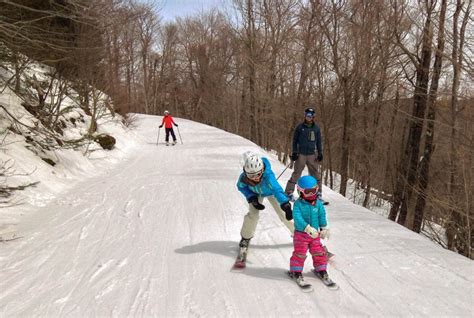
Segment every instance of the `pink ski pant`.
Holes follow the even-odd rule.
[[[318,271],[326,270],[327,266],[327,256],[325,251],[321,243],[320,238],[311,238],[311,236],[305,232],[295,231],[293,239],[294,250],[292,255],[290,259],[290,271],[295,272],[302,272],[303,270],[306,257],[308,249],[312,257],[314,268]]]

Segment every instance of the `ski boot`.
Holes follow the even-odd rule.
[[[305,282],[303,276],[301,272],[296,272],[288,271],[288,274],[291,279],[295,281],[298,286],[305,292],[309,292],[313,290],[312,285],[308,283]]]
[[[300,283],[304,282],[304,280],[303,276],[301,272],[289,272],[290,277],[294,279],[298,284],[302,284]]]
[[[246,266],[246,262],[248,250],[250,239],[248,239],[242,238],[239,244],[239,252],[232,269],[234,271],[242,271]]]
[[[250,239],[248,239],[242,238],[239,244],[239,247],[242,248],[248,248],[249,246]]]
[[[248,239],[242,238],[239,244],[239,254],[237,260],[244,261],[245,263],[246,259],[246,255],[247,256],[250,239]]]
[[[339,289],[338,285],[330,279],[326,270],[318,271],[317,272],[314,268],[313,271],[313,273],[330,289],[336,290]]]
[[[315,275],[319,278],[322,279],[327,279],[329,278],[328,274],[326,270],[318,271],[314,270]]]

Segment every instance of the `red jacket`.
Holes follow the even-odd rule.
[[[163,118],[162,122],[162,126],[164,123],[165,128],[172,128],[173,123],[175,126],[176,124],[173,119],[171,115],[165,115]]]

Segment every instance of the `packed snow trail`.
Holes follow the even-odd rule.
[[[239,161],[243,151],[260,149],[247,140],[211,127],[177,118],[184,144],[166,148],[161,134],[160,144],[156,145],[156,136],[161,117],[140,116],[139,131],[145,141],[130,158],[111,168],[106,175],[89,179],[68,190],[24,220],[22,239],[0,244],[0,316],[193,316],[208,317],[292,316],[473,316],[473,261],[439,247],[425,238],[358,206],[326,188],[324,195],[332,204],[326,207],[332,234],[328,246],[337,255],[331,260],[328,272],[341,288],[337,291],[330,291],[310,273],[311,261],[307,258],[305,270],[307,282],[313,285],[314,293],[304,294],[286,275],[292,250],[291,237],[267,202],[250,248],[246,268],[242,273],[232,273],[230,269],[237,254],[240,228],[248,205],[234,186],[241,169]],[[275,173],[283,172],[284,166],[270,156]],[[288,180],[291,171],[287,171],[279,180],[283,184]]]

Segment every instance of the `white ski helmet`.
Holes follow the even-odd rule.
[[[244,157],[245,160],[243,169],[247,176],[254,176],[262,173],[264,168],[264,164],[260,156],[254,153],[248,152],[244,154],[245,158]]]
[[[169,115],[169,111],[167,110],[165,110],[164,113],[164,115]]]
[[[256,154],[252,151],[247,151],[243,153],[240,160],[240,164],[243,168],[244,167],[247,160],[250,156],[254,155]]]

